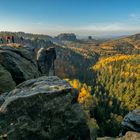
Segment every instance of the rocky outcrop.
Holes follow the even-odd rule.
[[[125,135],[125,136],[118,138],[105,137],[101,138],[97,138],[97,140],[140,140],[140,133],[128,131]]]
[[[12,90],[16,85],[12,78],[11,74],[1,65],[0,66],[0,92],[3,92],[1,93]]]
[[[123,122],[122,123],[124,133],[123,131],[124,134],[126,131],[133,131],[140,132],[140,110],[135,110],[127,114],[124,118]]]
[[[29,81],[24,82],[16,87],[16,89],[8,93],[3,93],[5,94],[0,95],[0,137],[10,140],[41,140],[90,140],[89,130],[87,125],[83,111],[80,106],[77,102],[78,93],[64,80],[60,80],[57,76],[48,77],[44,76],[37,79],[27,80]]]
[[[38,67],[40,63],[40,61],[37,61],[36,58],[36,53],[33,49],[21,46],[19,45],[21,44],[10,44],[7,46],[0,46],[0,93],[2,93],[8,91],[12,89],[17,85],[25,81],[33,78],[37,78],[42,75],[46,75],[46,76],[50,75],[54,75],[54,61],[56,58],[55,48],[49,48],[45,49],[45,59],[42,65],[42,66],[44,69],[44,73],[42,73]]]
[[[0,64],[2,68],[0,69],[4,69],[8,74],[4,76],[2,75],[0,75],[0,80],[2,80],[1,78],[3,77],[6,81],[6,79],[8,80],[9,78],[11,85],[10,83],[11,87],[10,89],[9,87],[9,91],[12,87],[14,87],[15,84],[12,83],[14,83],[18,84],[26,80],[33,78],[39,77],[39,74],[37,64],[34,58],[33,57],[33,53],[32,55],[31,51],[26,48],[20,47],[18,48],[10,46],[4,46],[0,47]],[[0,84],[0,88],[4,90],[0,90],[0,93],[3,93],[1,92],[6,91],[5,89],[6,85],[8,90],[8,86],[9,82],[8,82],[4,85],[5,84],[1,85]]]
[[[104,137],[100,138],[97,138],[97,140],[117,140],[115,138],[109,137]]]
[[[139,134],[140,130],[140,110],[135,110],[129,113],[125,116],[123,121],[122,122],[123,131],[122,132],[120,135],[124,135],[124,136],[117,138],[105,137],[101,138],[97,138],[97,140],[140,140],[140,132]]]
[[[124,136],[120,138],[115,139],[117,140],[140,140],[140,133],[128,131],[125,135],[126,136]]]
[[[77,41],[76,35],[72,33],[61,33],[63,34],[59,34],[56,38],[63,41]]]
[[[40,48],[38,52],[37,53],[37,61],[39,70],[42,76],[43,75],[47,75],[51,76],[55,75],[54,64],[54,62],[56,58],[56,52],[54,48],[53,47],[51,48],[46,48],[48,49],[44,48]]]

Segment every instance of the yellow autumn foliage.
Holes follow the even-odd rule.
[[[91,93],[91,87],[86,85],[85,82],[83,85],[79,80],[75,79],[73,80],[68,80],[72,87],[73,87],[79,91],[78,102],[83,104],[84,103],[85,103],[89,100],[87,99],[91,99],[92,98]]]
[[[100,83],[100,85],[101,86],[95,85],[95,89],[99,89],[97,90],[97,94],[99,94],[99,91],[102,95],[106,91],[107,93],[108,91],[108,95],[113,96],[116,98],[125,106],[130,110],[136,109],[140,107],[139,100],[137,100],[137,96],[140,95],[140,55],[115,55],[117,56],[113,56],[106,58],[102,58],[93,66],[93,70],[97,73],[97,80],[96,78],[97,83]],[[109,106],[111,106],[111,102],[109,102]],[[105,90],[105,91],[103,89],[102,91],[103,87]]]
[[[136,55],[116,55],[114,56],[109,57],[105,58],[102,58],[98,61],[96,65],[94,66],[93,67],[94,70],[97,70],[107,65],[108,64],[112,63],[113,62],[124,61],[130,59],[132,59],[136,57]]]

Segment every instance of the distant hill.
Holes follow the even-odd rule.
[[[61,40],[58,39],[50,36],[49,35],[39,34],[26,33],[22,32],[0,32],[0,37],[3,36],[3,37],[6,36],[12,36],[12,35],[18,38],[22,37],[27,40],[33,40],[31,41],[39,39],[40,40],[46,41],[50,41],[54,43],[54,44],[63,45],[64,45]]]
[[[91,66],[97,62],[99,56],[95,53],[93,53],[91,54],[81,49],[71,48],[59,46],[55,46],[57,55],[57,60],[56,58],[55,65],[56,75],[57,75],[62,78],[66,78],[73,79],[75,78],[85,82],[91,80],[93,74],[91,70],[90,69]]]
[[[57,75],[62,78],[76,78],[82,80],[80,81],[85,81],[92,78],[91,77],[92,72],[90,71],[90,67],[94,64],[95,64],[98,59],[99,56],[93,51],[88,50],[81,47],[79,48],[76,47],[77,45],[75,41],[74,43],[74,40],[77,40],[75,35],[73,34],[61,34],[58,38],[54,38],[47,35],[31,34],[30,33],[18,32],[13,33],[11,32],[2,32],[1,31],[0,36],[9,36],[14,35],[16,39],[16,43],[18,43],[23,45],[26,47],[27,47],[32,50],[35,48],[46,47],[44,48],[53,47],[56,49],[57,57],[55,64],[56,75]],[[69,47],[73,45],[68,45],[66,44],[69,42],[70,44],[72,43],[71,41],[66,41],[63,45],[63,41],[62,43],[61,39],[63,40],[64,38],[69,40],[73,40],[74,47]],[[20,40],[19,40],[22,35],[24,41],[20,42]]]
[[[102,40],[97,40],[93,39],[89,40],[83,40],[77,39],[75,34],[71,34],[65,33],[61,34],[54,38],[50,36],[47,35],[35,34],[20,32],[10,33],[12,32],[0,32],[0,36],[13,35],[20,39],[21,35],[24,39],[23,45],[28,47],[32,49],[34,48],[47,47],[55,47],[57,52],[57,56],[55,68],[56,68],[56,74],[62,78],[76,78],[81,80],[84,81],[91,78],[90,67],[95,64],[98,60],[99,57],[112,55],[119,54],[139,54],[140,52],[140,34],[137,34],[132,36],[124,37],[117,39],[109,39],[108,41]]]
[[[108,41],[102,43],[100,46],[102,50],[103,51],[105,52],[110,51],[110,53],[114,53],[129,54],[139,54],[140,52],[140,34],[136,34],[131,36],[121,38],[119,39],[112,39]]]
[[[81,53],[85,52],[89,54],[96,53],[101,56],[107,56],[119,54],[140,54],[140,34],[134,34],[136,35],[122,37],[115,39],[102,40],[98,39],[85,40],[83,39],[71,42],[66,41],[64,42],[65,46],[66,46],[73,49],[80,51]]]
[[[95,100],[96,98],[97,103],[94,109],[91,110],[93,116],[96,120],[98,124],[100,129],[99,134],[101,136],[105,135],[106,136],[115,136],[119,135],[119,134],[121,130],[121,118],[123,118],[126,113],[132,110],[139,109],[140,109],[140,55],[127,55],[121,54],[123,55],[116,55],[108,57],[102,57],[93,67],[94,72],[96,72],[97,77],[96,75],[95,83],[93,86],[93,93]]]
[[[61,78],[65,79],[69,79],[70,82],[73,82],[73,86],[79,90],[80,103],[85,110],[87,121],[94,137],[99,136],[110,136],[114,137],[118,136],[122,129],[121,122],[125,114],[130,111],[136,109],[140,109],[140,47],[140,34],[114,39],[103,40],[97,39],[77,39],[74,34],[61,34],[56,37],[55,38],[47,35],[33,34],[21,32],[17,32],[13,33],[9,32],[0,32],[0,37],[2,36],[5,40],[5,36],[9,36],[14,35],[16,44],[10,42],[10,47],[12,48],[14,44],[15,49],[20,47],[21,45],[26,48],[29,52],[33,52],[30,55],[25,52],[25,55],[16,52],[19,57],[13,55],[13,59],[17,61],[22,62],[21,56],[24,60],[27,56],[31,57],[35,55],[36,50],[42,47],[47,49],[50,47],[54,47],[56,51],[57,56],[54,67],[55,69],[55,74]],[[0,59],[2,64],[4,63],[7,68],[15,69],[10,59],[12,53],[8,52],[8,61],[3,61],[4,60]],[[29,63],[25,62],[25,69],[30,70],[30,63],[33,63],[28,58]],[[1,67],[2,71],[5,75],[9,74],[3,70],[3,65]],[[0,46],[7,45],[7,42],[1,43]],[[25,71],[21,69],[21,74]],[[23,37],[23,40],[20,40],[20,37]],[[17,77],[18,73],[13,75]],[[0,54],[4,54],[2,50]],[[31,71],[35,72],[35,69],[31,70]],[[6,64],[9,60],[9,65]],[[24,67],[21,64],[20,67]],[[3,47],[4,49],[7,47]]]
[[[54,38],[61,40],[62,41],[77,41],[76,35],[73,33],[63,33],[61,34],[60,34]]]

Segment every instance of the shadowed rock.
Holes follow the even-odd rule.
[[[62,80],[55,76],[48,77],[44,76],[37,79],[32,79],[25,82],[17,86],[15,90],[11,91],[11,92],[0,95],[0,133],[1,137],[5,137],[10,140],[32,140],[30,139],[37,140],[90,140],[90,136],[88,127],[86,123],[85,116],[80,106],[77,102],[78,93],[64,80]]]
[[[16,85],[12,78],[11,74],[1,65],[0,66],[0,92],[4,92],[12,90]]]
[[[17,84],[18,84],[26,80],[33,78],[39,77],[38,67],[37,66],[36,62],[33,58],[33,56],[31,52],[26,48],[20,47],[22,48],[17,48],[6,46],[2,46],[4,47],[0,47],[0,64],[10,73],[12,77],[14,82]]]
[[[38,52],[37,53],[37,61],[39,70],[43,77],[43,75],[49,76],[47,75],[51,76],[55,75],[54,64],[54,62],[56,58],[56,53],[54,48],[46,48],[48,49],[44,48],[40,48]]]
[[[135,110],[129,113],[125,116],[123,121],[122,124],[124,131],[124,132],[129,131],[133,131],[140,132],[140,110]]]
[[[56,58],[55,48],[51,48],[45,49],[45,55],[43,54],[42,53],[37,61],[37,59],[35,53],[31,48],[27,48],[22,46],[19,45],[21,44],[9,44],[9,46],[0,46],[0,80],[1,78],[0,85],[0,93],[2,93],[8,91],[12,89],[17,85],[25,81],[30,79],[37,78],[42,75],[49,76],[47,75],[51,75],[51,76],[55,74],[54,65],[54,61]],[[38,67],[39,65],[39,69]]]

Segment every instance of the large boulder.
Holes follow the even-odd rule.
[[[122,124],[123,128],[125,134],[126,131],[133,131],[140,132],[140,110],[135,110],[131,112],[130,112],[125,116],[123,122],[122,120]]]
[[[120,138],[115,139],[117,140],[140,140],[140,133],[136,132],[129,131],[125,134],[126,135]]]
[[[40,76],[45,75],[47,76],[51,75],[51,76],[55,74],[54,65],[54,61],[56,58],[56,53],[54,48],[53,47],[45,49],[44,50],[45,55],[43,54],[39,57],[44,59],[44,61],[40,60],[37,60],[37,53],[34,49],[22,46],[19,44],[8,44],[8,46],[0,46],[0,80],[1,78],[0,85],[0,94],[7,91],[12,89],[17,85],[27,80],[40,77]],[[42,72],[42,69],[45,70]],[[41,70],[40,67],[41,65],[41,69],[42,68]]]
[[[15,47],[7,46],[3,46],[1,47],[0,48],[0,64],[11,74],[13,81],[17,84],[18,84],[26,80],[33,78],[39,77],[39,74],[37,64],[35,59],[34,58],[33,51],[32,53],[29,49],[22,47],[17,48]]]
[[[0,66],[0,93],[1,93],[12,90],[16,85],[12,78],[11,74],[1,65]]]
[[[17,86],[15,90],[11,91],[11,92],[0,95],[0,135],[1,139],[4,138],[10,140],[90,140],[89,128],[86,123],[85,115],[81,107],[77,102],[78,93],[64,80],[59,79],[58,77],[54,76],[48,77],[44,76],[39,78],[26,81]]]
[[[97,138],[97,140],[140,140],[140,132],[139,134],[140,130],[140,110],[135,110],[133,111],[128,113],[124,118],[122,122],[122,125],[123,129],[120,135],[121,136],[123,137],[114,138],[108,137]],[[122,136],[123,135],[125,136]]]
[[[117,138],[105,137],[101,138],[97,138],[97,140],[140,140],[140,133],[136,132],[129,131],[122,137]]]

